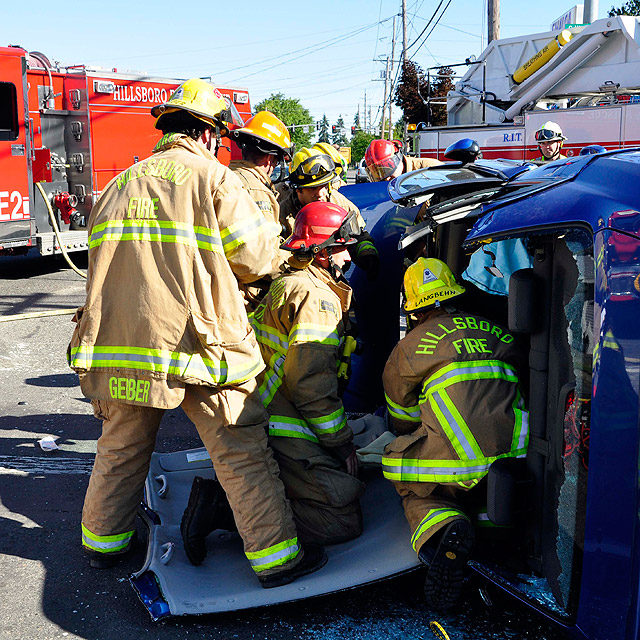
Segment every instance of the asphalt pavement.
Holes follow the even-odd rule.
[[[494,605],[488,608],[479,597],[476,583],[469,583],[464,600],[454,615],[440,616],[428,610],[422,600],[423,573],[419,572],[352,591],[293,604],[230,614],[180,618],[153,624],[128,582],[128,576],[143,565],[145,530],[139,522],[140,546],[121,565],[102,571],[90,569],[80,543],[81,509],[101,427],[80,391],[76,376],[66,366],[65,351],[74,326],[69,315],[0,322],[0,595],[0,640],[81,638],[95,640],[121,640],[128,638],[186,639],[347,639],[354,640],[435,638],[428,624],[437,619],[452,640],[519,638],[555,640],[561,636],[511,602],[493,594]],[[32,252],[28,256],[0,257],[0,320],[14,314],[75,308],[83,303],[85,283],[58,257],[43,258]],[[201,445],[194,428],[179,409],[165,414],[156,446],[159,451],[172,451]],[[57,450],[45,452],[38,442],[49,435],[56,440]],[[86,254],[75,254],[74,259],[81,268],[86,268]]]

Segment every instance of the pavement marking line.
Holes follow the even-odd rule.
[[[0,455],[0,474],[5,470],[12,471],[20,471],[32,474],[90,474],[93,467],[93,459],[89,460],[80,458],[60,457],[55,458],[4,456]]]

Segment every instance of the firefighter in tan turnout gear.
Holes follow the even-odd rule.
[[[263,214],[268,224],[272,226],[276,238],[281,234],[280,213],[278,194],[271,180],[271,176],[276,168],[291,160],[293,149],[290,135],[285,124],[269,111],[260,111],[250,118],[242,128],[234,130],[232,134],[242,150],[242,160],[232,161],[229,166],[239,178]],[[258,302],[267,292],[271,278],[266,277],[257,282],[241,286],[250,310],[253,311]],[[275,271],[287,257],[281,252],[277,252]]]
[[[226,491],[248,560],[264,587],[279,586],[321,566],[327,560],[322,548],[302,549],[265,432],[267,417],[259,397],[255,376],[264,368],[236,281],[249,282],[270,273],[274,254],[273,233],[236,176],[216,160],[211,148],[227,130],[226,102],[215,87],[197,78],[182,83],[166,103],[151,110],[163,135],[150,158],[137,163],[109,182],[91,213],[89,224],[89,260],[86,304],[77,314],[77,326],[69,348],[69,364],[80,374],[81,388],[104,423],[82,514],[82,542],[94,567],[107,567],[129,550],[134,532],[134,522],[163,410],[181,406],[196,426],[212,460],[220,484]]]
[[[269,441],[280,467],[280,474],[293,510],[299,536],[305,543],[334,544],[356,537],[362,532],[362,516],[358,499],[365,486],[357,478],[357,465],[352,432],[347,422],[338,387],[338,369],[339,349],[347,328],[351,289],[342,276],[341,269],[349,259],[347,248],[359,231],[355,215],[331,203],[315,202],[304,206],[296,218],[293,234],[282,246],[292,252],[290,264],[272,284],[267,295],[253,316],[252,321],[267,369],[259,378],[261,398],[269,413]]]
[[[293,157],[290,167],[289,184],[279,187],[280,197],[280,221],[287,237],[293,232],[294,220],[302,207],[312,202],[330,202],[339,206],[349,212],[355,212],[360,232],[354,237],[355,243],[349,246],[349,253],[354,264],[365,271],[370,279],[376,279],[379,267],[379,259],[378,252],[369,233],[365,229],[365,223],[356,205],[338,191],[335,185],[338,178],[334,161],[328,154],[320,153],[317,148],[310,149],[303,146]]]
[[[465,567],[474,539],[473,526],[459,505],[459,500],[487,474],[490,464],[499,457],[525,457],[528,441],[528,417],[519,388],[516,369],[519,359],[513,336],[503,328],[486,319],[458,311],[449,305],[451,299],[464,293],[445,263],[431,258],[419,258],[404,274],[405,308],[417,325],[393,350],[384,369],[383,381],[389,414],[398,437],[387,446],[383,460],[383,475],[393,482],[403,501],[404,510],[412,532],[411,543],[418,556],[428,567],[425,588],[427,599],[432,606],[445,609],[454,604],[459,595]]]

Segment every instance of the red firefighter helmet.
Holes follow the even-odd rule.
[[[369,145],[365,153],[365,163],[367,171],[372,181],[381,181],[389,179],[403,160],[403,156],[401,152],[402,145],[400,141],[394,140],[375,139]]]
[[[324,249],[332,247],[342,247],[357,242],[353,237],[360,232],[357,220],[357,215],[354,211],[349,212],[335,203],[316,201],[303,206],[296,216],[292,235],[283,243],[282,248],[292,251],[301,251],[316,254]]]

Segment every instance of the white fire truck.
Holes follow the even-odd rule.
[[[443,152],[452,143],[462,138],[472,138],[478,142],[485,158],[533,159],[541,156],[533,134],[547,120],[558,122],[567,138],[563,152],[568,156],[577,155],[585,145],[598,144],[610,149],[640,145],[640,18],[620,16],[594,21],[591,25],[492,41],[477,60],[469,59],[464,63],[469,68],[446,97],[447,127],[433,127],[421,122],[412,137],[413,151],[416,155],[443,158]],[[424,96],[425,103],[442,104],[442,100]]]

